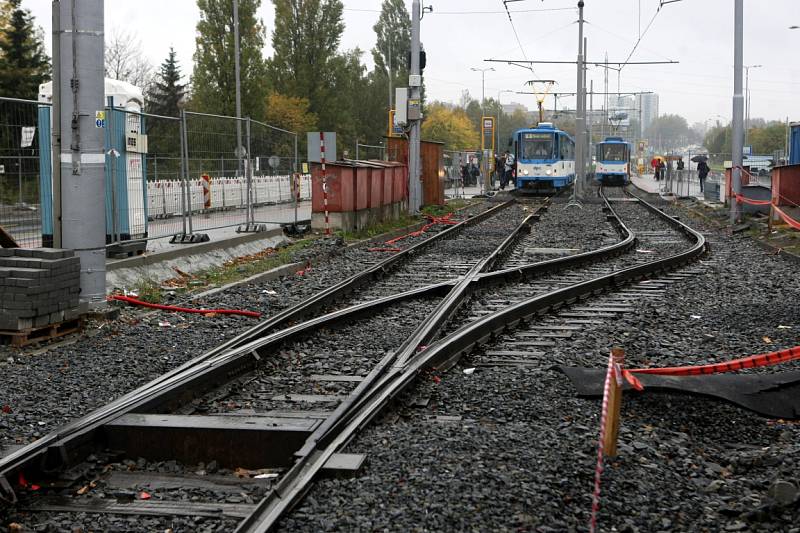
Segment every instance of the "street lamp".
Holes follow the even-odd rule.
[[[481,72],[482,76],[482,94],[481,109],[483,114],[485,112],[484,108],[485,102],[485,73],[488,71],[494,71],[496,70],[492,67],[482,69],[473,67],[471,69],[472,71]]]
[[[497,100],[499,108],[497,122],[497,149],[499,153],[501,146],[501,137],[500,133],[501,117],[503,113],[503,109],[500,100],[500,95],[506,93],[513,93],[516,91],[510,90],[499,90]]]
[[[744,67],[746,75],[745,92],[745,105],[746,109],[745,116],[745,127],[744,129],[745,145],[747,144],[749,135],[750,113],[750,103],[749,80],[749,68],[760,68],[764,66],[760,64],[755,65],[745,65]]]

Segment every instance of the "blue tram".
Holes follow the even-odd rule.
[[[631,166],[631,144],[625,141],[620,137],[608,137],[602,142],[596,144],[596,151],[595,180],[606,185],[625,185],[629,183]]]
[[[541,122],[536,128],[522,129],[517,131],[514,136],[514,154],[516,159],[515,180],[515,186],[519,192],[546,192],[557,191],[571,184],[575,178],[575,144],[573,138],[565,132],[558,129],[551,123]]]

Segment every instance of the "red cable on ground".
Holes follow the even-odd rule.
[[[131,304],[150,308],[176,312],[199,314],[207,314],[211,313],[218,314],[239,315],[254,318],[260,318],[262,313],[253,311],[222,309],[196,309],[174,306],[158,304],[147,302],[130,297],[121,295],[111,295],[107,299],[113,301],[119,301]]]
[[[800,359],[800,346],[788,349],[745,357],[726,362],[704,365],[680,367],[655,368],[623,370],[623,376],[636,390],[644,390],[643,384],[632,374],[646,374],[680,376],[687,376],[704,375],[738,371],[743,369],[770,366]]]
[[[454,225],[459,223],[457,221],[451,220],[452,213],[449,213],[441,217],[427,216],[428,223],[423,226],[420,230],[386,241],[385,244],[390,245],[394,244],[409,237],[415,237],[421,235],[436,224],[449,225]]]

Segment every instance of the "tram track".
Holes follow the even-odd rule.
[[[314,422],[305,426],[305,444],[283,459],[282,467],[292,466],[240,525],[238,531],[266,531],[275,525],[280,517],[307,491],[310,483],[338,451],[425,367],[451,365],[457,357],[506,328],[563,305],[692,259],[705,245],[701,237],[676,221],[671,221],[682,231],[699,238],[691,252],[631,266],[585,280],[533,297],[529,293],[498,311],[471,318],[469,323],[436,340],[457,309],[467,309],[467,297],[479,288],[494,288],[606,257],[617,257],[634,247],[635,238],[610,208],[608,217],[622,238],[595,250],[528,265],[519,260],[519,249],[535,216],[506,222],[516,228],[499,243],[500,231],[491,242],[494,250],[458,277],[391,296],[370,295],[351,306],[328,313],[276,331],[230,342],[187,370],[155,383],[76,423],[68,425],[58,434],[0,461],[0,480],[6,496],[15,494],[9,482],[17,471],[41,474],[61,462],[75,462],[105,430],[108,423],[123,416],[133,417],[126,427],[135,426],[136,417],[157,417],[178,411],[183,418],[196,413],[241,416],[240,423],[253,423],[253,416],[281,418],[275,414],[286,410],[286,398],[295,406],[297,397],[322,396],[301,379],[302,389],[281,389],[263,371],[262,356],[278,351],[289,356],[271,361],[277,368],[282,363],[291,364],[291,356],[299,352],[285,347],[290,343],[308,342],[310,331],[324,337],[343,320],[363,316],[375,318],[376,328],[362,325],[369,338],[380,338],[380,324],[386,320],[403,325],[370,347],[371,356],[344,353],[342,368],[358,378],[350,381],[329,380],[322,386],[323,392],[341,396],[327,405],[334,410],[315,414]],[[315,356],[304,353],[302,358],[313,364],[297,371],[304,379],[329,369],[314,367]],[[319,347],[322,353],[336,347],[334,340]],[[342,339],[350,338],[355,331],[344,326]],[[302,315],[289,313],[282,320],[290,321]],[[340,293],[323,300],[328,306]],[[433,311],[426,315],[419,310],[432,307]],[[416,322],[407,317],[422,314]],[[501,268],[506,260],[513,268]],[[278,424],[292,426],[283,419]]]

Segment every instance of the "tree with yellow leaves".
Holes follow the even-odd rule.
[[[473,150],[479,148],[480,142],[479,132],[474,127],[468,116],[462,108],[451,108],[435,101],[426,108],[426,115],[422,127],[422,137],[426,140],[437,141],[445,143],[445,150]]]

